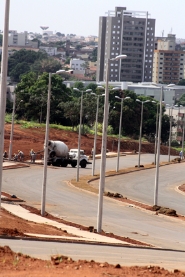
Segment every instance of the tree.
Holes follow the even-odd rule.
[[[177,85],[185,86],[185,79],[183,79],[179,81]]]
[[[80,103],[75,100],[71,100],[73,101],[62,102],[59,104],[60,106],[64,111],[64,116],[68,119],[69,119],[71,124],[69,125],[72,125],[74,131],[74,127],[77,126],[78,126],[79,122],[80,107]]]
[[[36,60],[40,60],[45,59],[48,57],[47,54],[41,51],[37,52],[31,50],[21,49],[20,51],[16,51],[9,57],[8,62],[8,74],[15,82],[19,82],[20,78],[20,75],[28,72],[29,70],[30,72],[30,67]]]
[[[3,35],[1,33],[0,35],[0,46],[2,46],[3,39]]]
[[[86,86],[86,90],[89,89],[93,90],[91,91],[95,93],[97,88],[97,84],[94,83],[90,83],[90,84]]]
[[[20,79],[21,75],[29,72],[30,71],[30,67],[28,63],[24,62],[20,62],[22,63],[18,63],[10,72],[9,75],[12,81],[18,82]]]
[[[50,58],[40,60],[36,60],[31,66],[31,71],[32,71],[38,74],[39,75],[44,73],[45,72],[54,72],[58,71],[61,67],[61,66],[60,62],[50,57]]]
[[[46,117],[47,103],[48,87],[49,77],[48,73],[43,73],[38,79],[35,73],[31,72],[31,73],[26,74],[21,77],[21,81],[18,85],[16,89],[17,97],[17,101],[23,100],[24,118],[28,120],[36,120],[40,122],[41,114],[42,112],[42,121],[45,121]],[[57,75],[53,75],[51,82],[51,92],[50,115],[50,123],[59,123],[65,125],[66,121],[63,109],[62,110],[59,103],[64,102],[71,100],[70,91],[64,84],[63,85],[61,76]],[[31,80],[28,79],[31,78]],[[19,115],[22,116],[22,114]]]
[[[65,37],[65,34],[63,34],[59,32],[57,32],[56,35],[60,37]]]
[[[80,50],[83,46],[81,44],[77,44],[75,48],[76,50]]]
[[[185,94],[183,94],[177,102],[176,104],[185,106]]]
[[[114,91],[110,91],[110,107],[109,124],[113,126],[116,134],[119,130],[120,106],[121,105],[120,101],[115,100],[115,95],[118,95],[120,98],[129,96],[131,98],[124,101],[123,106],[123,111],[122,124],[123,134],[137,138],[139,137],[140,130],[141,110],[141,103],[136,102],[137,98],[143,101],[149,100],[152,101],[153,99],[148,97],[142,96],[138,96],[133,92],[128,90],[122,91],[121,90],[116,92]],[[154,139],[156,130],[156,104],[150,102],[143,105],[143,117],[142,134],[148,139]],[[168,124],[167,118],[165,116],[165,123],[162,127],[162,133],[166,132],[166,128]],[[163,107],[163,115],[165,109]],[[115,107],[115,109],[112,108]]]
[[[91,62],[92,60],[92,62],[96,62],[97,60],[97,52],[98,48],[96,47],[95,47],[92,52]]]

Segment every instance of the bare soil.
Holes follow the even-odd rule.
[[[162,276],[185,276],[185,274],[177,269],[171,272],[159,267],[154,266],[140,267],[136,266],[132,267],[122,267],[118,264],[116,265],[112,265],[105,263],[100,264],[93,261],[73,261],[70,257],[58,256],[51,257],[51,261],[45,261],[29,257],[20,253],[15,253],[7,246],[3,247],[0,247],[0,276],[8,277],[9,276],[43,276],[47,277],[64,276],[86,276],[90,277],[105,276],[113,276],[111,277],[125,276],[129,277],[133,276]],[[33,223],[14,216],[3,209],[0,209],[0,236],[9,237],[25,237],[25,233],[45,234],[66,236],[66,240],[69,235],[65,230],[60,230],[54,227]],[[13,149],[13,153],[17,153],[18,150],[22,150],[25,155],[25,159],[29,159],[29,153],[30,149],[34,149],[35,152],[40,152],[36,158],[42,158],[42,153],[44,141],[45,129],[43,128],[22,129],[20,125],[15,125],[14,130]],[[63,141],[67,144],[69,148],[77,148],[78,134],[74,132],[62,131],[54,129],[50,129],[50,139]],[[93,146],[94,137],[90,135],[82,136],[81,144],[81,148],[85,150],[87,155],[89,155]],[[130,140],[121,142],[121,152],[138,151],[138,142]],[[26,208],[35,213],[39,213],[41,212],[31,207],[26,206],[24,202],[19,199],[12,198],[10,195],[3,193],[6,197],[8,201],[13,201],[18,202]],[[5,140],[4,147],[8,152],[11,125],[6,123],[5,128]],[[107,148],[111,151],[117,151],[117,140],[114,138],[108,138]],[[144,153],[154,153],[154,144],[142,143],[142,147],[141,151]],[[98,137],[97,142],[97,153],[100,153],[101,149],[101,137]],[[164,146],[161,146],[161,154],[168,154],[168,148]],[[139,242],[131,240],[128,238],[117,238],[125,240],[128,239],[128,241],[139,245]],[[178,155],[177,151],[171,150],[171,154]],[[45,217],[53,219],[52,216],[46,213]],[[87,229],[87,227],[76,225],[76,227]],[[116,237],[114,234],[109,234],[109,236]],[[70,224],[74,227],[74,223],[67,222]],[[103,231],[101,235],[107,235]],[[67,224],[64,220],[63,223]]]
[[[45,128],[41,127],[42,128],[28,128],[30,129],[21,128],[21,125],[15,124],[14,127],[14,133],[12,145],[13,149],[12,154],[17,152],[19,150],[23,151],[26,159],[30,159],[29,153],[32,148],[36,152],[42,152],[36,157],[39,158],[43,156],[43,150],[45,135]],[[49,140],[60,140],[67,144],[69,148],[78,148],[78,133],[69,131],[55,129],[51,128],[49,134]],[[138,141],[132,140],[121,140],[120,151],[123,152],[133,152],[133,153],[137,152],[139,148]],[[82,135],[81,140],[81,149],[84,149],[87,155],[91,155],[91,149],[93,148],[94,140],[94,135]],[[11,124],[5,124],[5,134],[4,149],[8,151],[9,148]],[[107,149],[110,151],[117,151],[118,140],[112,137],[108,137],[107,142]],[[144,142],[146,143],[142,143],[141,152],[146,153],[154,153],[154,143],[148,143]],[[97,135],[97,142],[96,153],[100,155],[101,151],[102,137]],[[168,147],[161,145],[161,154],[168,154]],[[171,155],[178,155],[179,153],[175,150],[171,148]]]

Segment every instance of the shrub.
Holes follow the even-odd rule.
[[[171,146],[174,147],[178,147],[179,146],[179,142],[177,140],[173,140],[171,143]]]

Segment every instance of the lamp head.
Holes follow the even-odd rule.
[[[97,89],[101,89],[105,90],[105,87],[101,86],[97,86]]]
[[[115,87],[111,89],[114,90],[112,91],[119,90],[121,89],[119,87]]]
[[[77,88],[73,88],[74,91],[76,91],[80,92],[81,91]]]
[[[58,70],[58,72],[57,70],[55,74],[61,74],[65,72],[65,70]]]
[[[112,59],[113,60],[117,60],[115,61],[127,58],[127,55],[119,55]]]
[[[143,102],[138,99],[135,100],[138,102]]]

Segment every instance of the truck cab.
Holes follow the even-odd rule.
[[[88,162],[88,158],[85,154],[85,151],[81,149],[80,150],[80,166],[83,168],[85,168],[87,164],[91,164],[92,163]],[[77,161],[75,162],[77,163],[73,162],[72,167],[74,163],[75,166],[74,167],[77,165],[78,155],[78,149],[70,149],[69,154],[69,158],[73,160],[73,161]]]

